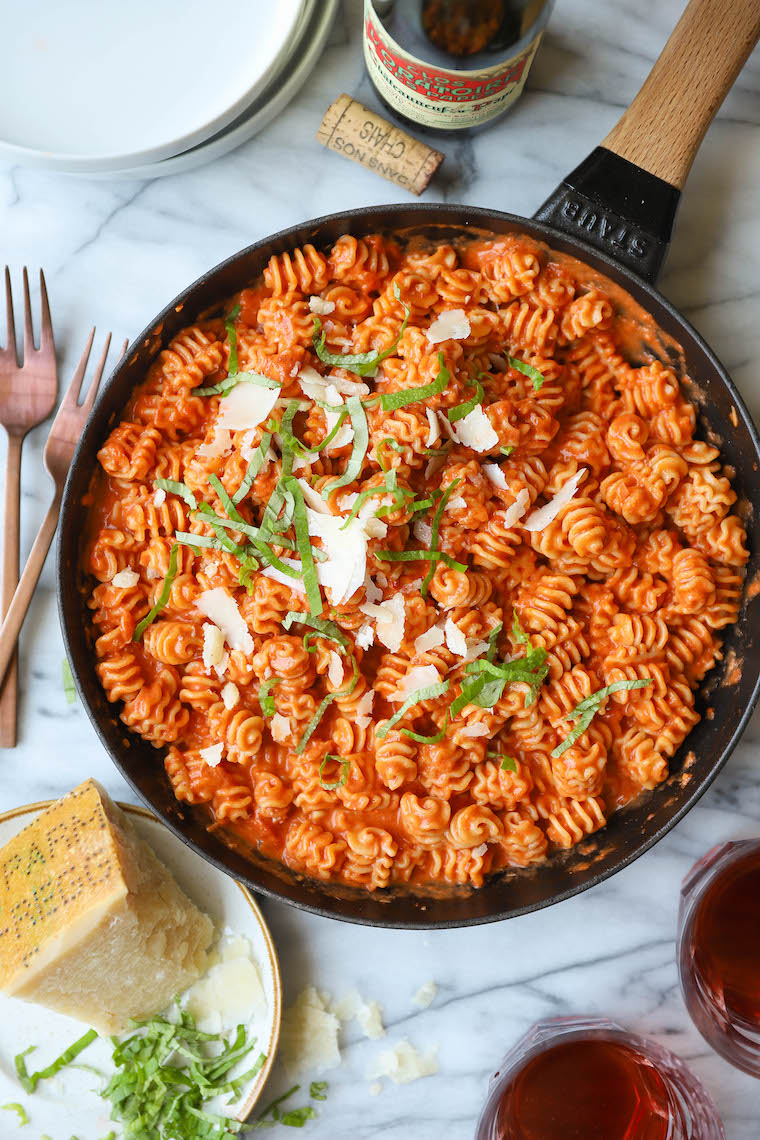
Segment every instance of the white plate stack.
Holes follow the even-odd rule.
[[[327,42],[339,0],[249,0],[230,6],[209,7],[208,0],[132,0],[127,4],[88,0],[36,0],[35,5],[13,4],[6,8],[4,22],[4,63],[0,71],[0,159],[63,173],[102,177],[154,177],[191,169],[231,150],[260,130],[287,104],[307,78]]]

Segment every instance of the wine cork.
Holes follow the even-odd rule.
[[[345,93],[339,96],[329,107],[317,133],[317,140],[325,146],[375,172],[396,185],[418,196],[424,191],[444,158],[443,154],[431,148],[385,120]]]

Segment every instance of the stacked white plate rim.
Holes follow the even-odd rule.
[[[27,5],[9,5],[4,18],[5,61],[0,73],[0,161],[69,174],[100,178],[158,177],[191,169],[234,149],[272,120],[301,87],[324,50],[340,0],[249,0],[231,9],[209,9],[207,0],[131,0],[130,4],[103,4],[101,0],[36,0],[33,20]]]

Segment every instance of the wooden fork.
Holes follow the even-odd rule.
[[[6,347],[0,351],[0,425],[5,427],[8,438],[6,465],[2,577],[0,595],[0,616],[6,612],[19,579],[20,465],[23,439],[29,430],[45,420],[54,409],[57,393],[57,376],[54,340],[44,276],[40,270],[41,315],[39,348],[35,350],[27,268],[23,269],[24,319],[23,364],[18,364],[10,274],[6,266],[5,279],[7,326]],[[14,747],[16,742],[17,698],[17,663],[16,658],[0,691],[0,747]]]
[[[16,643],[57,525],[65,481],[75,449],[95,400],[109,351],[111,333],[108,334],[87,395],[80,406],[78,400],[95,334],[93,327],[78,366],[51,427],[44,451],[44,465],[55,485],[54,499],[40,528],[0,630],[0,682],[4,676],[13,655]],[[128,342],[124,342],[120,357],[126,350]]]

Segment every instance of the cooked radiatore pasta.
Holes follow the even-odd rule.
[[[518,236],[431,248],[380,236],[346,236],[324,251],[309,245],[273,256],[260,279],[231,300],[221,316],[195,321],[162,350],[101,449],[84,552],[98,678],[126,725],[164,753],[164,770],[176,797],[299,873],[369,891],[434,882],[478,886],[499,869],[529,867],[599,831],[613,811],[666,780],[672,758],[699,718],[694,691],[721,656],[720,632],[738,617],[747,551],[745,529],[717,448],[694,438],[696,416],[673,371],[656,359],[626,359],[618,301],[576,264]]]

